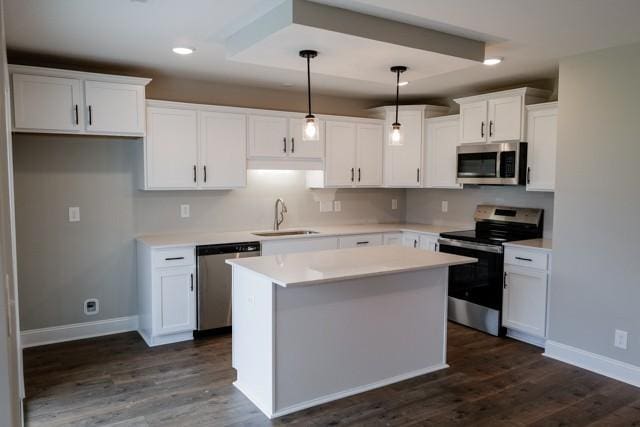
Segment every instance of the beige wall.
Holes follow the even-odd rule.
[[[561,62],[559,92],[559,130],[554,241],[554,261],[550,291],[550,340],[640,366],[640,267],[638,246],[640,238],[640,44],[613,48],[569,58]],[[615,329],[627,330],[629,334],[628,351],[613,347]]]
[[[167,232],[183,230],[224,230],[263,229],[272,227],[274,202],[277,197],[284,197],[289,209],[284,226],[368,222],[397,222],[404,219],[404,190],[333,190],[306,190],[303,171],[249,171],[247,189],[228,191],[204,191],[148,192],[137,190],[134,184],[135,171],[143,166],[135,161],[141,142],[132,139],[16,134],[14,139],[18,251],[21,316],[23,330],[132,315],[136,314],[136,284],[134,238],[138,234]],[[342,200],[342,213],[319,213],[318,198]],[[83,314],[83,300],[91,297],[99,297],[101,314],[89,317]],[[82,220],[78,223],[68,223],[68,206],[80,206]],[[191,219],[179,219],[179,204],[191,204]],[[390,210],[392,197],[400,200],[400,210]]]

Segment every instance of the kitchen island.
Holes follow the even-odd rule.
[[[226,260],[233,268],[233,306],[232,365],[237,371],[236,385],[267,417],[272,418],[441,369],[446,368],[447,284],[448,266],[476,262],[473,258],[425,251],[399,246],[378,246]]]

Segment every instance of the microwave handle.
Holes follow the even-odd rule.
[[[501,159],[502,151],[498,151],[497,153],[496,166],[496,178],[500,178],[502,177],[501,172]]]

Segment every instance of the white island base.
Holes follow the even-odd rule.
[[[455,262],[450,262],[455,256],[387,246],[386,251],[398,251],[439,262],[422,269],[398,269],[386,266],[386,271],[375,274],[366,271],[368,266],[360,265],[349,271],[346,266],[342,271],[347,279],[334,279],[342,269],[335,269],[318,280],[286,281],[296,274],[286,270],[286,266],[301,261],[300,255],[304,255],[313,274],[330,264],[324,255],[339,263],[346,263],[350,251],[361,251],[363,256],[374,254],[373,247],[228,261],[233,265],[233,306],[232,365],[238,371],[235,384],[269,419],[420,375],[446,368],[446,321],[448,265],[476,261],[458,256]],[[259,265],[260,260],[275,262],[276,274],[267,274],[270,270]]]

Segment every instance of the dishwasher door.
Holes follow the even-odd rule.
[[[197,327],[198,331],[221,328],[231,326],[231,291],[232,275],[231,266],[225,263],[226,259],[251,257],[260,255],[259,251],[246,252],[222,253],[198,256],[197,275]]]

